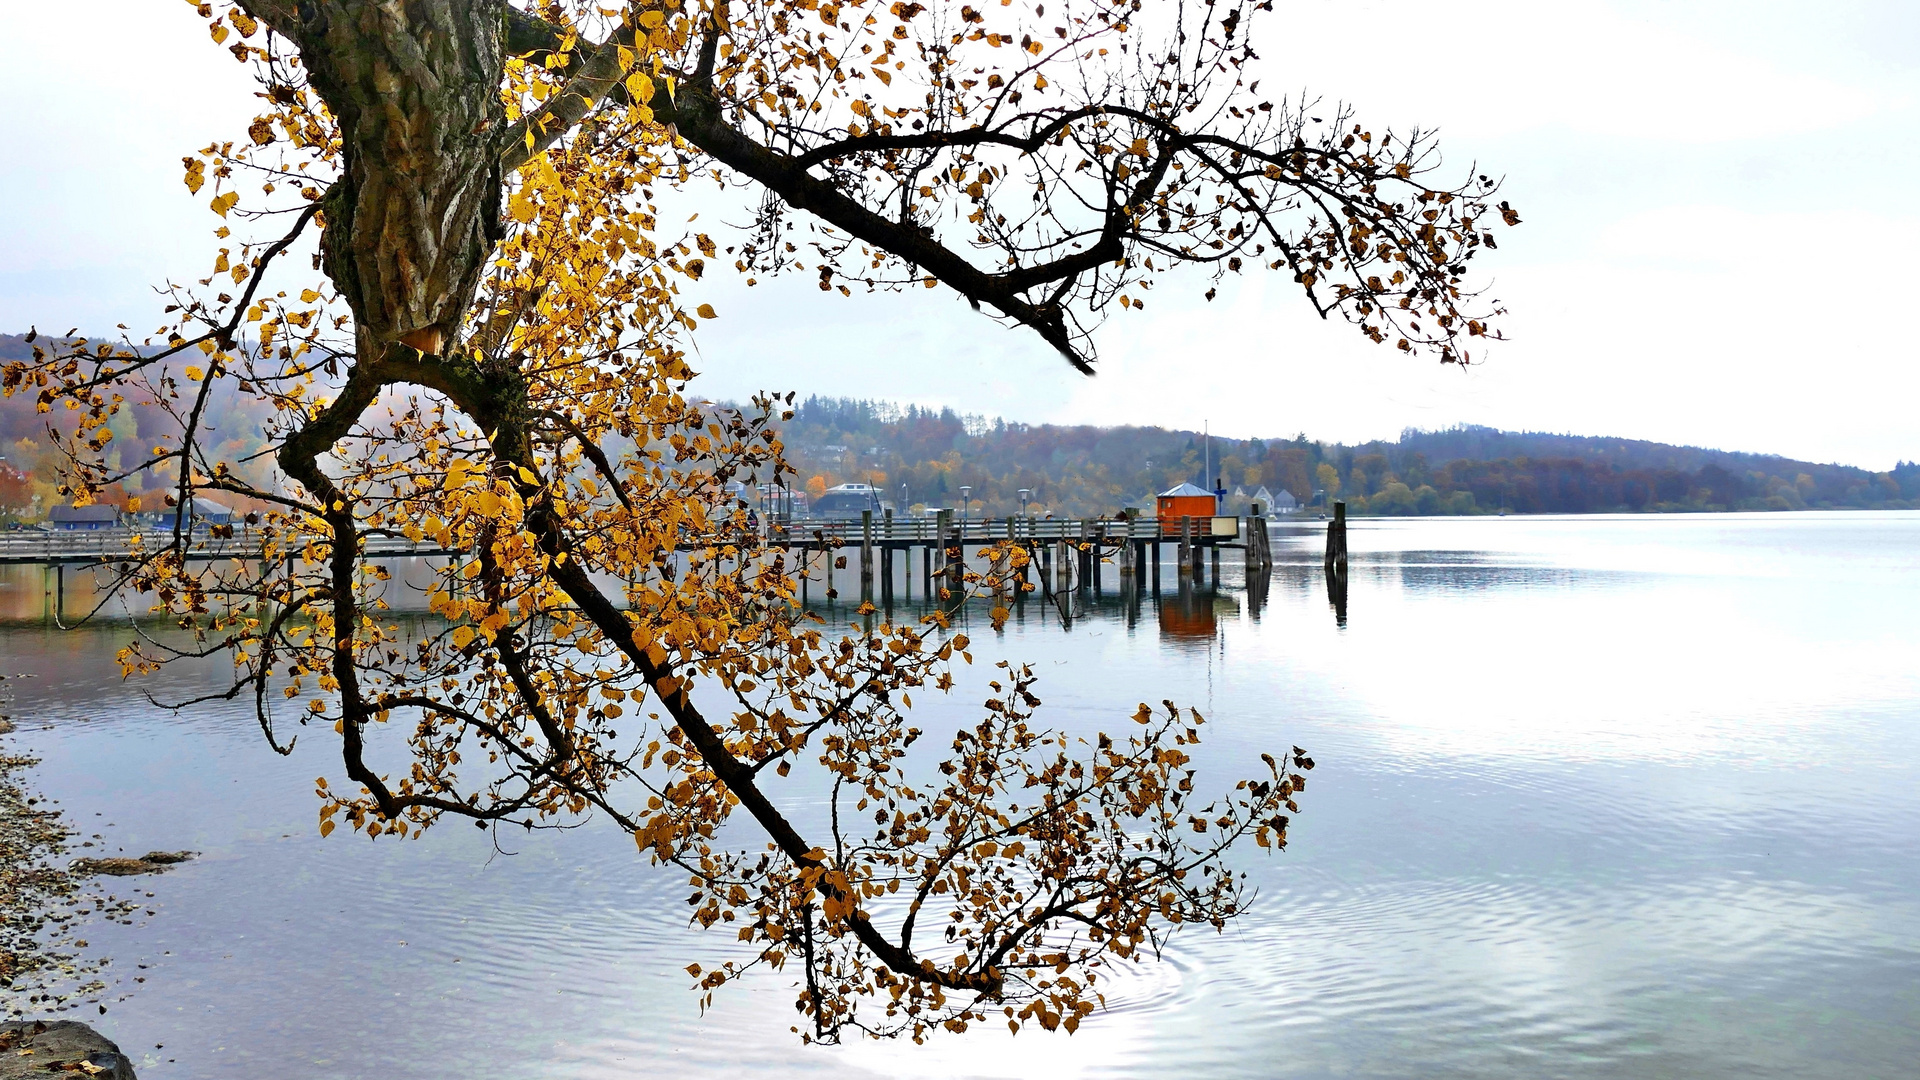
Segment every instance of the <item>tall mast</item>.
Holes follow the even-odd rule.
[[[1215,487],[1214,477],[1211,470],[1210,421],[1203,421],[1204,460],[1203,469],[1204,469],[1203,484],[1209,494],[1213,494]]]

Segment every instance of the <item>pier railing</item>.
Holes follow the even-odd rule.
[[[119,562],[150,555],[171,545],[173,533],[165,527],[139,529],[118,527],[89,530],[23,530],[0,532],[0,564],[78,564]],[[204,529],[195,531],[188,537],[187,558],[199,561],[260,558],[263,539],[259,531],[235,528],[231,537],[217,536]],[[367,557],[376,558],[451,554],[429,541],[412,542],[401,536],[376,535],[365,538],[363,549]]]
[[[721,545],[740,547],[882,546],[986,546],[1002,541],[1106,544],[1181,542],[1203,547],[1243,547],[1257,530],[1254,544],[1262,546],[1265,530],[1250,525],[1265,520],[1230,517],[1165,517],[1055,518],[1027,516],[1000,518],[964,518],[944,513],[935,517],[913,518],[884,516],[768,522],[751,529],[687,537],[679,546],[686,551]],[[115,527],[91,530],[23,530],[0,532],[0,564],[79,564],[127,561],[166,548],[174,539],[169,529]],[[263,539],[256,529],[235,527],[230,537],[199,528],[188,536],[187,557],[196,561],[260,558]],[[363,558],[457,555],[429,541],[412,541],[397,535],[370,535],[363,539]]]

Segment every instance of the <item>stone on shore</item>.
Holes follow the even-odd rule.
[[[69,867],[69,872],[79,876],[107,875],[122,876],[162,872],[172,865],[189,860],[198,854],[190,851],[168,852],[153,851],[139,858],[82,858],[74,860]]]
[[[99,1080],[137,1080],[132,1063],[115,1044],[83,1023],[75,1021],[33,1021],[0,1022],[0,1080],[37,1080],[51,1076],[93,1077]]]

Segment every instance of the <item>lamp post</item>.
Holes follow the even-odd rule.
[[[1021,516],[1025,517],[1027,513],[1027,506],[1031,493],[1031,489],[1022,488],[1018,490],[1018,494],[1021,500]]]
[[[962,494],[962,533],[963,537],[968,522],[970,506],[970,498],[971,486],[967,486],[963,485],[960,490]]]

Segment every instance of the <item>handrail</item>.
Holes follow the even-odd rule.
[[[1182,519],[1150,517],[1043,518],[1027,517],[950,519],[946,536],[941,537],[937,518],[874,518],[870,536],[875,545],[955,543],[988,545],[1010,540],[1017,543],[1064,540],[1076,543],[1097,543],[1104,547],[1135,542],[1178,542]],[[0,532],[0,562],[117,561],[161,548],[172,539],[168,528],[139,529],[122,526],[92,530],[41,530]],[[868,535],[861,519],[796,520],[754,532],[690,536],[681,543],[683,549],[722,545],[753,547],[763,540],[766,546],[859,545]],[[189,556],[197,559],[257,559],[262,538],[252,530],[241,526],[232,537],[216,537],[201,529],[189,535]],[[370,536],[362,542],[365,557],[432,556],[458,553],[398,536]],[[1225,518],[1234,525],[1232,532],[1215,536],[1208,517],[1191,518],[1195,541],[1211,545],[1234,539],[1244,542],[1238,518]]]

